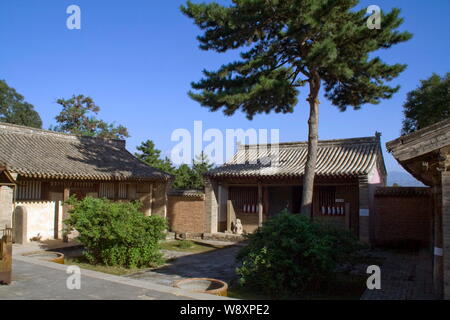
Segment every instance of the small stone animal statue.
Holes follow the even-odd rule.
[[[243,231],[243,227],[240,219],[236,219],[236,221],[234,225],[233,233],[238,235],[242,235]]]

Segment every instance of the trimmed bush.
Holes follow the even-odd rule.
[[[78,239],[84,247],[84,255],[91,264],[102,264],[110,266],[122,266],[131,268],[153,266],[160,265],[163,261],[159,243],[164,238],[167,227],[167,223],[164,218],[157,216],[145,216],[139,209],[141,204],[137,202],[113,202],[106,199],[87,197],[82,200],[77,200],[73,197],[67,203],[72,206],[69,217],[65,222],[68,227],[66,232],[74,229],[79,232]]]
[[[333,226],[313,221],[309,218],[296,214],[292,214],[285,211],[268,220],[253,234],[249,235],[249,244],[238,253],[238,260],[243,263],[237,270],[242,286],[273,296],[298,296],[308,290],[318,290],[324,285],[333,281],[336,269],[340,264],[352,263],[357,256],[357,251],[363,247],[351,233]]]

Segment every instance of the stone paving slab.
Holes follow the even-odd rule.
[[[175,281],[187,278],[212,278],[224,281],[229,284],[236,279],[236,275],[235,270],[238,265],[235,258],[242,246],[230,246],[226,248],[201,253],[182,255],[175,260],[157,269],[139,272],[126,277],[155,283],[168,286],[172,286]]]
[[[430,300],[434,299],[432,283],[432,275],[431,254],[426,249],[418,252],[403,252],[383,251],[379,253],[385,260],[381,267],[381,290],[371,290],[367,289],[362,296],[360,300]]]
[[[27,257],[15,256],[13,262],[13,282],[8,286],[0,286],[0,299],[62,299],[66,300],[93,299],[120,299],[145,300],[162,299],[166,300],[181,299],[185,300],[194,299],[204,300],[213,299],[227,299],[227,298],[204,294],[195,293],[167,286],[163,286],[146,281],[141,281],[118,276],[111,275],[90,270],[81,269],[81,290],[71,290],[67,289],[66,282],[69,275],[66,272],[67,265],[63,265],[31,258]]]

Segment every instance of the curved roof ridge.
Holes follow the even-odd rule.
[[[319,145],[323,146],[330,145],[330,146],[335,145],[350,144],[373,143],[377,142],[377,136],[369,136],[367,137],[347,138],[337,139],[319,140]],[[255,148],[263,146],[270,147],[273,145],[277,145],[282,148],[295,147],[303,146],[309,143],[306,141],[296,141],[292,142],[269,143],[253,144],[240,144],[238,149],[251,148]]]
[[[116,139],[97,137],[88,136],[77,134],[73,134],[44,129],[31,127],[26,126],[0,122],[0,134],[4,131],[8,134],[21,134],[40,135],[55,138],[67,139],[75,141],[77,140],[84,139],[103,142],[117,144],[121,146],[125,147],[125,140],[121,139]]]

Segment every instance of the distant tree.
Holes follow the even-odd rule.
[[[80,135],[100,137],[110,139],[122,139],[129,137],[128,130],[123,126],[105,122],[105,121],[97,119],[96,116],[100,110],[100,107],[95,104],[92,98],[81,95],[73,96],[69,99],[58,99],[57,103],[62,106],[62,111],[55,118],[58,124],[52,130]]]
[[[202,151],[202,152],[193,159],[192,169],[193,173],[193,185],[192,187],[199,190],[204,188],[204,174],[213,168],[214,166],[209,160],[207,155]]]
[[[448,73],[442,77],[434,73],[430,78],[421,81],[420,87],[408,93],[406,103],[403,105],[405,118],[403,122],[402,135],[410,133],[450,117],[450,73]]]
[[[399,187],[401,186],[397,183],[393,183],[393,185],[391,186],[395,187]]]
[[[172,187],[176,189],[204,189],[203,175],[214,166],[209,161],[207,156],[203,151],[193,159],[192,166],[186,164],[182,164],[176,168],[168,157],[161,158],[161,150],[157,149],[153,141],[151,140],[146,140],[137,147],[138,152],[135,153],[135,156],[142,161],[150,166],[171,174],[174,175],[174,179]]]
[[[173,183],[173,187],[177,189],[193,189],[195,180],[194,178],[195,174],[191,167],[189,165],[185,164],[181,164],[175,171],[175,179]]]
[[[191,85],[196,92],[189,92],[192,98],[212,111],[223,109],[224,115],[231,115],[241,109],[250,120],[255,114],[274,112],[291,113],[298,102],[299,87],[309,85],[309,120],[308,151],[303,180],[302,214],[311,214],[314,180],[318,146],[319,93],[322,85],[327,99],[344,112],[349,105],[357,109],[365,103],[378,104],[381,99],[390,98],[400,88],[390,86],[385,83],[397,77],[407,65],[386,63],[372,53],[380,49],[386,49],[411,38],[411,34],[397,31],[403,20],[399,16],[399,8],[381,15],[381,29],[369,29],[367,25],[366,8],[355,10],[359,0],[234,0],[230,6],[223,6],[215,2],[195,4],[189,1],[181,9],[204,33],[198,37],[201,49],[222,52],[241,49],[240,60],[223,65],[218,71],[204,71],[205,78]]]
[[[8,86],[4,80],[0,80],[0,122],[4,122],[14,124],[21,125],[38,128],[42,128],[42,121],[38,113],[34,110],[34,106],[24,101],[24,97],[18,93],[17,93],[15,89]]]
[[[156,148],[154,142],[151,140],[147,140],[143,142],[137,148],[138,152],[135,153],[135,156],[142,161],[150,166],[161,170],[168,173],[173,174],[175,173],[175,169],[172,164],[168,157],[161,159],[161,151]]]

